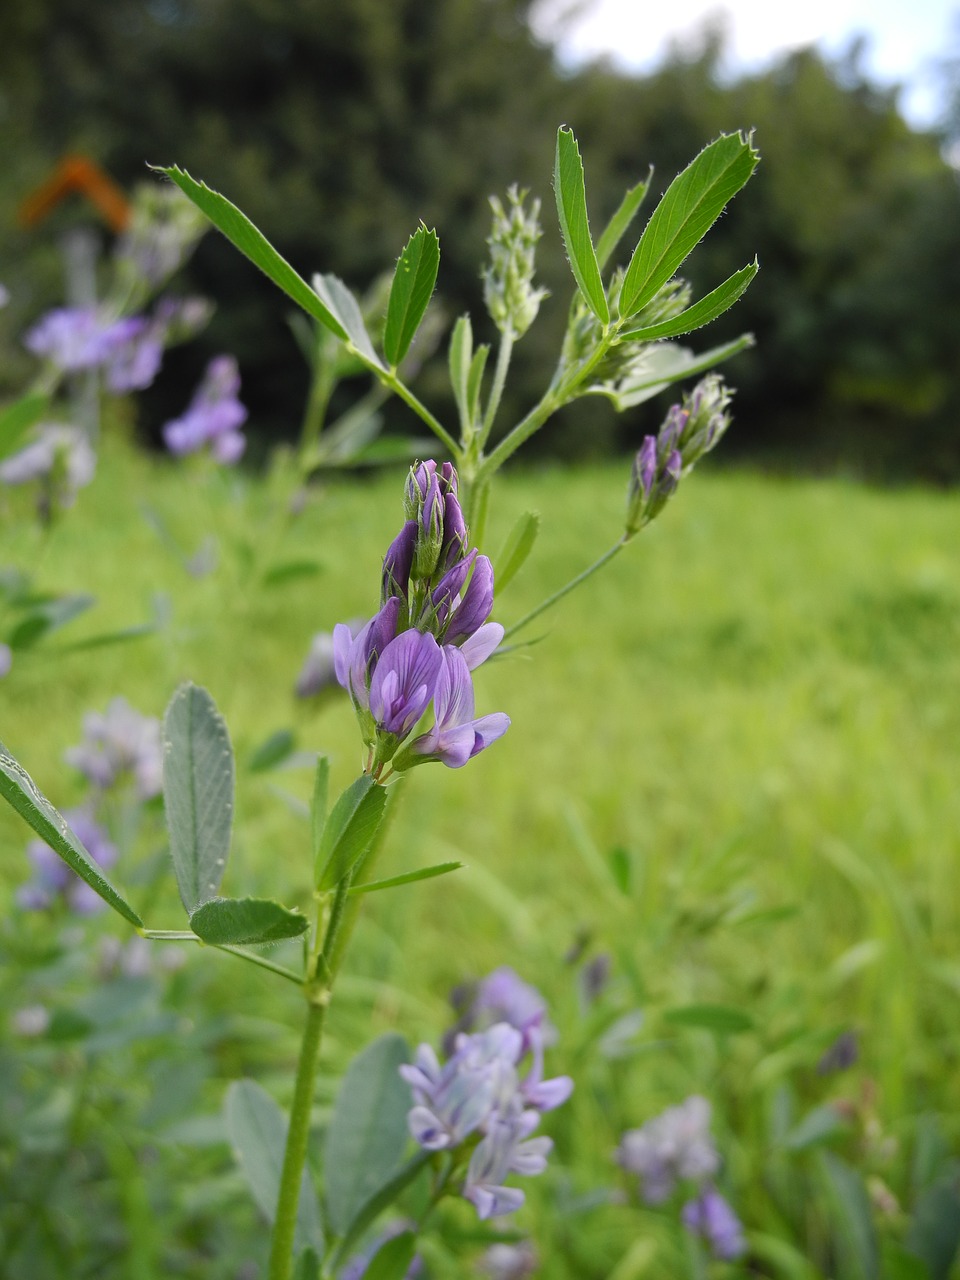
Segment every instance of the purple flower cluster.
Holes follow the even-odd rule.
[[[239,429],[247,418],[247,411],[239,399],[240,377],[236,359],[229,355],[221,355],[210,361],[186,412],[181,417],[167,422],[163,429],[164,440],[171,452],[180,455],[196,452],[208,445],[216,461],[228,465],[237,462],[244,452],[246,439]]]
[[[726,409],[730,399],[730,393],[719,376],[712,373],[698,383],[691,394],[683,396],[683,403],[671,405],[657,436],[646,435],[634,461],[628,497],[627,536],[631,537],[658,515],[677,488],[681,477],[707,452],[717,444],[731,421]]]
[[[139,799],[146,800],[158,795],[162,788],[162,751],[160,722],[155,718],[142,715],[121,696],[110,701],[105,713],[88,712],[83,721],[83,742],[67,750],[65,760],[102,791],[112,787],[127,778],[132,778]]]
[[[476,718],[471,672],[490,656],[502,638],[503,627],[488,620],[493,604],[493,570],[488,558],[468,548],[468,536],[458,498],[458,479],[453,465],[428,461],[411,469],[405,492],[405,524],[387,552],[383,563],[380,611],[355,633],[347,624],[338,624],[333,633],[333,656],[337,680],[351,695],[377,777],[388,762],[398,771],[430,759],[456,769],[504,734],[510,719],[501,712]],[[424,733],[406,742],[432,704],[435,723]]]
[[[691,1231],[702,1236],[718,1258],[730,1259],[739,1256],[743,1249],[742,1229],[731,1208],[711,1182],[720,1167],[720,1158],[710,1133],[711,1107],[705,1098],[694,1094],[678,1105],[667,1109],[640,1128],[626,1131],[615,1156],[622,1167],[640,1178],[642,1199],[649,1204],[660,1204],[670,1198],[681,1180],[698,1185],[698,1194],[685,1205],[682,1214],[684,1225]]]
[[[16,900],[21,907],[28,910],[46,910],[61,901],[77,914],[88,915],[100,910],[104,905],[100,897],[67,866],[53,849],[40,839],[29,842],[26,853],[32,866],[32,878],[17,891]],[[106,832],[86,808],[65,811],[64,817],[98,866],[107,869],[116,862],[118,853]]]
[[[13,486],[40,481],[47,487],[47,500],[59,506],[70,506],[74,500],[78,489],[90,483],[96,470],[96,456],[84,432],[79,428],[63,424],[48,423],[37,427],[34,439],[0,463],[0,483]]]
[[[457,1152],[467,1159],[462,1194],[474,1204],[481,1219],[514,1211],[525,1201],[523,1191],[503,1185],[510,1172],[533,1176],[543,1171],[553,1141],[546,1137],[532,1138],[541,1114],[562,1104],[571,1094],[574,1082],[567,1076],[543,1079],[545,1004],[538,992],[505,966],[477,986],[480,993],[486,987],[493,1000],[478,1010],[478,1017],[497,1008],[506,1016],[473,1034],[457,1033],[447,1061],[442,1066],[430,1045],[420,1045],[413,1065],[400,1067],[401,1075],[412,1087],[415,1104],[407,1119],[413,1137],[425,1150]]]

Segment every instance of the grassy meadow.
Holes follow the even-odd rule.
[[[824,1151],[863,1174],[888,1276],[923,1276],[890,1263],[923,1176],[917,1167],[929,1145],[960,1143],[960,786],[960,506],[955,495],[923,490],[875,491],[840,480],[786,479],[703,466],[652,525],[608,567],[523,633],[538,642],[490,663],[477,674],[478,712],[508,711],[509,735],[462,770],[419,768],[404,781],[379,870],[385,876],[457,857],[466,869],[401,891],[370,895],[331,1022],[316,1124],[321,1131],[335,1072],[381,1029],[435,1042],[452,1020],[446,998],[452,986],[507,963],[545,994],[560,1036],[549,1066],[577,1078],[573,1102],[547,1119],[558,1150],[515,1224],[535,1237],[545,1277],[626,1280],[705,1274],[668,1212],[625,1204],[612,1153],[621,1132],[696,1091],[712,1100],[725,1192],[748,1228],[749,1262],[718,1267],[717,1275],[869,1277],[858,1240],[829,1243],[836,1202],[824,1189]],[[157,717],[181,680],[207,686],[227,720],[238,758],[238,812],[226,890],[307,906],[309,761],[258,773],[245,766],[258,745],[279,729],[293,729],[299,752],[330,754],[333,785],[343,787],[360,771],[359,736],[346,698],[295,700],[292,687],[314,633],[375,609],[381,556],[402,519],[399,473],[324,482],[292,516],[281,484],[150,459],[116,442],[105,450],[95,482],[52,530],[8,526],[2,560],[30,570],[45,591],[90,591],[97,607],[21,657],[0,687],[0,737],[61,809],[75,801],[80,785],[61,757],[80,738],[82,715],[118,694]],[[246,1250],[263,1237],[216,1124],[225,1083],[251,1073],[286,1102],[300,1025],[299,994],[226,956],[187,951],[166,1031],[100,1054],[81,1126],[109,1113],[134,1117],[97,1176],[69,1183],[78,1204],[107,1205],[116,1218],[116,1254],[134,1262],[99,1274],[241,1276]],[[494,494],[487,548],[493,555],[523,510],[543,515],[533,557],[498,602],[494,616],[509,626],[620,536],[628,465],[576,469],[515,469]],[[84,948],[125,924],[102,916],[78,929],[73,954],[51,972],[35,962],[48,922],[10,909],[25,872],[26,828],[6,806],[0,814],[0,887],[5,1003],[71,1006]],[[174,1083],[185,1110],[146,1116],[169,1038],[204,1045],[204,1071]],[[49,1080],[68,1081],[77,1050],[69,1044],[22,1047],[18,1089],[49,1107]],[[172,880],[157,890],[127,861],[112,876],[157,929],[184,927]],[[152,635],[106,649],[69,648],[86,637],[155,619]],[[853,1031],[860,1057],[847,1071],[822,1074],[816,1065],[841,1033]],[[433,1276],[474,1275],[439,1242],[426,1257]],[[609,955],[609,982],[595,999],[584,993],[584,965]],[[184,566],[208,542],[218,563],[201,577]],[[178,1176],[177,1193],[157,1191],[149,1161]],[[452,1207],[449,1232],[473,1230],[468,1206]],[[143,861],[163,855],[145,840]]]

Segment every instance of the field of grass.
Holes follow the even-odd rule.
[[[544,993],[561,1036],[551,1065],[577,1078],[573,1103],[550,1119],[558,1147],[550,1174],[532,1183],[521,1224],[539,1242],[543,1277],[625,1280],[699,1274],[667,1213],[620,1204],[612,1153],[621,1132],[696,1091],[712,1099],[726,1192],[747,1226],[751,1261],[720,1273],[792,1277],[949,1274],[893,1269],[931,1139],[956,1153],[960,1137],[960,787],[956,784],[960,717],[960,510],[955,495],[919,490],[876,492],[839,481],[794,480],[705,469],[687,481],[665,514],[603,572],[529,628],[538,643],[489,664],[477,676],[478,711],[506,710],[513,720],[508,736],[462,770],[417,769],[404,784],[384,854],[383,875],[457,857],[467,868],[401,892],[371,896],[331,1022],[326,1060],[331,1074],[381,1029],[435,1041],[450,1021],[447,994],[453,985],[507,963]],[[330,754],[334,783],[344,787],[360,769],[359,737],[345,698],[296,702],[291,689],[313,633],[376,608],[381,555],[401,522],[399,476],[328,483],[292,518],[278,486],[155,462],[114,445],[92,486],[53,531],[10,527],[1,559],[31,571],[46,591],[90,591],[99,602],[86,616],[18,660],[1,688],[0,736],[61,808],[79,792],[62,752],[80,738],[82,714],[119,694],[154,716],[186,678],[208,687],[228,722],[239,762],[236,837],[225,891],[262,893],[301,907],[308,901],[307,767],[253,773],[243,765],[271,732],[292,727],[300,751]],[[621,531],[626,467],[515,471],[495,493],[487,550],[494,553],[522,510],[543,515],[535,554],[494,611],[508,625],[613,543]],[[225,956],[189,952],[179,997],[190,1026],[232,1018],[195,1089],[194,1117],[213,1117],[228,1079],[252,1073],[285,1100],[299,1027],[299,997]],[[12,909],[13,891],[25,877],[26,827],[7,809],[0,813],[0,948],[8,974],[39,947],[44,924]],[[209,1123],[205,1145],[180,1123],[162,1158],[217,1192],[248,1236],[257,1229]],[[832,1244],[829,1224],[857,1217],[826,1194],[834,1153],[865,1175],[884,1252],[881,1273],[846,1226]],[[179,1271],[156,1271],[170,1242],[154,1239],[136,1267],[102,1274],[240,1276],[226,1261],[200,1268],[181,1230]],[[156,618],[154,634],[104,650],[57,652],[77,639]],[[70,1193],[109,1201],[146,1130],[120,1144],[102,1185]],[[843,1074],[817,1074],[822,1053],[845,1031],[857,1034],[859,1060]],[[150,903],[150,925],[177,929],[184,922],[172,885]],[[7,994],[16,1004],[59,998],[41,969]],[[583,964],[608,954],[610,981],[593,1002],[583,995]],[[216,540],[218,565],[202,577],[183,566],[207,538]],[[54,1045],[32,1060],[28,1082],[66,1071]],[[93,1107],[124,1092],[106,1064]],[[139,906],[138,868],[121,865],[114,876]],[[431,1275],[465,1276],[437,1247]],[[152,1217],[120,1195],[120,1224]],[[318,1097],[321,1128],[331,1089],[328,1075]],[[86,935],[125,928],[98,918]]]

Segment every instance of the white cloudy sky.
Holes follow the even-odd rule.
[[[574,11],[561,29],[561,55],[573,62],[595,55],[606,55],[625,68],[644,69],[656,62],[670,39],[696,27],[709,13],[726,10],[734,68],[757,68],[782,51],[818,42],[829,53],[840,52],[854,34],[863,33],[869,40],[865,64],[870,74],[880,81],[904,84],[901,106],[908,117],[919,126],[933,121],[939,107],[935,63],[949,51],[960,49],[960,0],[671,0],[667,3],[643,0],[540,0],[534,26],[543,33],[555,31],[556,16]]]

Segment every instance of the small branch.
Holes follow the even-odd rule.
[[[482,449],[488,439],[499,408],[510,363],[513,345],[515,340],[512,331],[508,329],[501,336],[493,382],[478,440],[479,447]]]

